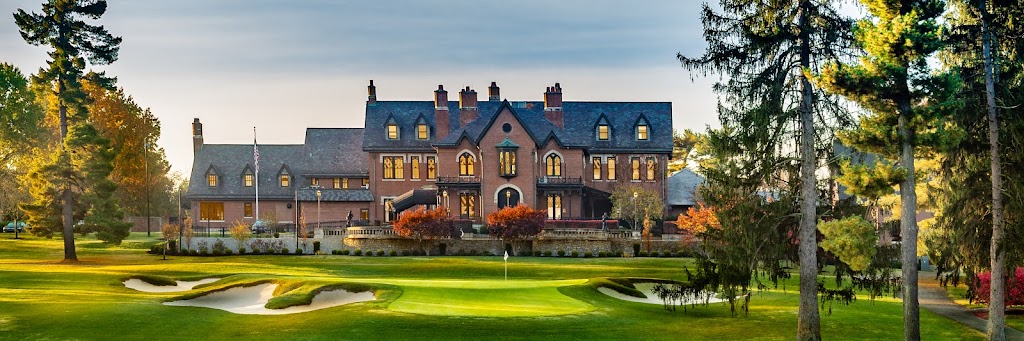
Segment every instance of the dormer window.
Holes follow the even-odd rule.
[[[602,124],[598,126],[598,140],[600,140],[604,141],[609,140],[609,126],[606,124]]]
[[[637,140],[648,140],[649,134],[648,127],[646,123],[647,122],[641,122],[637,125],[636,132]]]
[[[245,174],[243,177],[243,182],[245,187],[253,187],[254,178],[252,174]]]
[[[209,173],[207,176],[208,184],[209,187],[217,187],[217,183],[218,179],[217,180],[217,175],[213,173]]]
[[[393,140],[395,140],[399,138],[399,131],[398,127],[396,123],[389,123],[387,126],[387,133],[388,139]]]
[[[320,185],[319,184],[318,178],[311,178],[310,181],[311,186],[315,187]]]
[[[427,125],[427,124],[421,122],[417,126],[417,138],[421,140],[427,140],[429,137],[429,129]]]
[[[289,187],[291,182],[291,179],[289,174],[286,170],[282,170],[282,172],[279,177],[279,182],[281,187]]]

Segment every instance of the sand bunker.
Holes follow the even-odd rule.
[[[282,309],[268,309],[264,307],[271,298],[278,284],[263,284],[249,287],[238,287],[212,293],[193,299],[168,302],[163,304],[173,306],[191,306],[218,309],[238,314],[263,315],[274,315],[299,313],[317,310],[347,304],[375,300],[374,294],[370,291],[353,293],[341,289],[320,292],[314,297],[309,305],[294,306]]]
[[[176,292],[192,290],[195,286],[215,282],[221,278],[208,278],[196,281],[176,281],[177,284],[172,286],[162,286],[154,285],[139,279],[129,279],[124,282],[125,287],[139,291],[145,292],[158,293]]]
[[[640,303],[657,304],[664,304],[664,301],[655,294],[653,288],[658,284],[656,283],[644,282],[646,283],[635,283],[633,284],[635,288],[646,296],[646,298],[640,298],[623,294],[609,288],[599,287],[597,290],[606,295],[623,300]],[[682,300],[675,302],[678,305],[696,303],[704,303],[703,299],[696,302],[692,300]],[[721,302],[726,301],[723,299],[712,297],[706,302],[711,303]]]

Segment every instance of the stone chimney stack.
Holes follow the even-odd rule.
[[[202,148],[204,144],[204,141],[202,129],[202,124],[198,118],[194,118],[192,125],[193,139],[194,155],[198,153]]]
[[[489,96],[488,100],[491,101],[500,101],[500,92],[499,94],[500,89],[499,88],[496,84],[496,82],[491,82],[491,84],[488,89],[489,91]]]
[[[367,103],[370,105],[375,105],[376,103],[376,89],[373,83],[373,80],[370,80],[369,86],[367,87],[368,91],[368,98]]]
[[[448,96],[447,91],[443,89],[443,85],[439,85],[437,91],[436,89],[434,98],[435,108],[435,136],[438,141],[446,137],[450,130],[450,124],[448,104]]]
[[[552,123],[561,129],[564,129],[564,120],[562,106],[562,93],[559,82],[552,87],[548,87],[544,95],[544,109],[545,117]]]
[[[478,118],[478,105],[477,92],[468,86],[466,88],[460,91],[460,127],[464,127]]]

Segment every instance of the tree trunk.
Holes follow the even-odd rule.
[[[800,147],[802,156],[800,175],[801,181],[801,215],[799,231],[800,289],[797,340],[821,340],[820,325],[820,318],[817,301],[817,249],[816,210],[817,200],[815,170],[817,165],[814,147],[813,92],[811,85],[806,75],[801,75],[801,105],[799,110],[801,129]],[[810,68],[809,24],[809,1],[801,1],[800,18],[800,38],[801,50],[800,61],[802,68]]]
[[[900,183],[901,207],[901,255],[902,263],[904,326],[904,340],[920,340],[920,331],[919,300],[918,296],[917,241],[918,231],[916,217],[917,205],[916,201],[914,153],[914,137],[910,125],[912,110],[909,98],[909,89],[898,102],[899,115],[898,120],[898,127],[900,139],[900,163],[907,173],[906,178]],[[905,88],[907,83],[905,79],[901,83]]]
[[[64,248],[64,261],[77,261],[77,256],[74,243],[73,200],[73,195],[70,188],[70,179],[67,178],[68,174],[66,173],[61,175],[64,182],[61,194],[62,215]],[[58,91],[57,95],[58,105],[59,121],[61,136],[61,143],[62,153],[69,153],[66,146],[66,141],[68,129],[67,108],[62,98],[66,88],[64,81],[62,77],[58,77]],[[60,158],[61,162],[66,162],[67,164],[62,166],[68,167],[68,172],[72,166],[68,154],[68,158]]]
[[[1006,250],[1002,247],[1004,231],[1001,168],[1001,158],[999,152],[999,131],[995,99],[994,76],[994,67],[991,54],[991,33],[987,24],[986,0],[980,0],[980,6],[982,23],[983,55],[985,72],[986,92],[986,99],[988,110],[992,196],[992,237],[990,247],[991,282],[989,304],[988,333],[988,339],[1002,341],[1006,339],[1004,327],[1005,321],[1005,284],[1006,272],[1004,259]]]

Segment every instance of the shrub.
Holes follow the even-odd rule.
[[[200,251],[199,249],[198,255],[201,256],[206,256],[208,252],[207,251],[206,249],[201,249]]]
[[[287,248],[281,248],[279,253],[282,254],[287,254],[291,251]]]
[[[471,249],[469,253],[472,256],[477,256],[479,254],[477,250],[473,249]]]
[[[331,250],[331,255],[339,255],[339,250]]]
[[[607,255],[608,254],[604,251],[599,251],[597,254],[597,255],[599,258],[602,257],[606,257]]]
[[[575,258],[579,257],[579,252],[575,250],[574,250],[572,251],[571,252],[571,257]]]
[[[402,250],[401,253],[402,256],[408,256],[412,253],[408,250]]]
[[[589,258],[593,257],[593,256],[592,252],[588,251],[584,253],[584,258]]]
[[[383,256],[385,255],[385,251],[381,250],[377,250],[376,252],[376,256]]]
[[[226,249],[224,242],[220,239],[218,239],[214,242],[213,246],[213,250],[215,255],[223,254]]]
[[[294,251],[294,254],[299,255],[303,255],[304,253],[304,251],[300,248],[299,248]]]
[[[280,236],[278,232],[274,232],[273,235],[274,238],[279,238]]]
[[[247,253],[247,249],[243,247],[240,247],[238,251],[239,254],[241,255],[245,255]]]
[[[557,253],[559,257],[564,257],[566,253],[564,250],[558,250]]]
[[[394,250],[391,250],[388,254],[393,257],[398,255],[398,252]]]
[[[639,257],[648,257],[649,255],[647,251],[639,251],[638,254]]]
[[[340,251],[340,254],[343,255],[348,255],[350,254],[350,250],[346,249],[344,249]]]
[[[662,257],[672,257],[672,252],[667,250],[662,252]]]
[[[552,252],[549,250],[547,250],[543,252],[543,254],[545,257],[549,257],[552,256]]]
[[[1019,267],[1014,271],[1006,271],[1009,278],[1005,285],[1005,306],[1024,305],[1024,268]],[[975,294],[974,301],[983,304],[987,304],[990,298],[991,282],[991,272],[984,272],[977,275],[977,282],[978,280],[977,291]]]
[[[353,255],[358,256],[362,255],[362,250],[360,249],[358,249],[353,252]]]
[[[233,254],[233,251],[229,249],[227,249],[223,251],[223,255],[227,255],[229,256]]]
[[[191,256],[198,256],[198,254],[199,254],[197,250],[193,249],[192,249],[188,251]]]
[[[533,254],[536,257],[540,257],[542,255],[541,251],[537,250],[535,250],[534,249]]]

